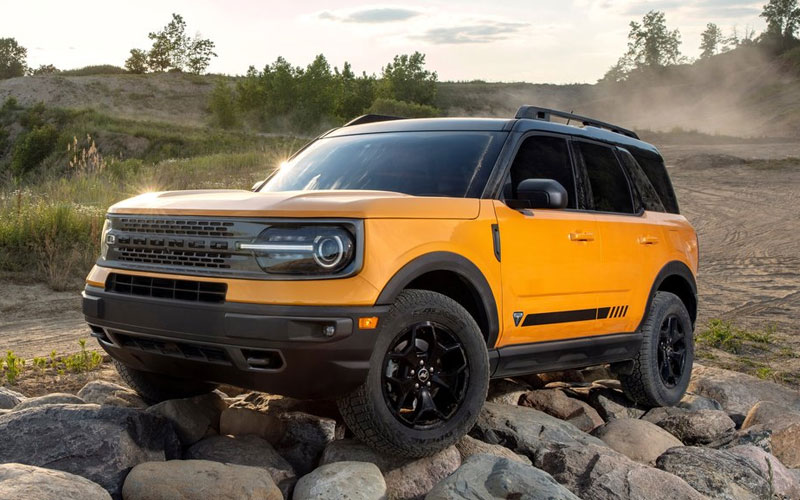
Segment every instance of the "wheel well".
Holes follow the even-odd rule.
[[[659,284],[658,291],[664,291],[672,293],[679,297],[686,307],[689,313],[692,323],[695,323],[697,315],[697,299],[693,289],[689,282],[682,276],[673,274],[668,276]]]
[[[454,300],[467,310],[476,322],[481,330],[484,340],[488,340],[490,333],[489,321],[478,291],[468,280],[456,272],[443,270],[428,272],[417,277],[406,286],[407,289],[419,289],[431,291],[444,295]]]

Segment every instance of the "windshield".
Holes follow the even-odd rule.
[[[261,191],[319,190],[382,190],[420,196],[479,197],[486,183],[507,134],[503,132],[472,132],[438,131],[434,132],[400,132],[331,137],[318,140],[287,163],[262,187]]]

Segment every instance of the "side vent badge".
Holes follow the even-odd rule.
[[[513,317],[515,326],[519,326],[520,323],[524,315],[524,313],[520,311],[513,313]]]

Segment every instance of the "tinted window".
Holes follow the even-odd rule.
[[[634,158],[629,152],[623,149],[617,149],[623,164],[639,196],[643,210],[663,212],[666,211],[658,194],[648,178]]]
[[[661,199],[662,203],[668,212],[675,213],[679,213],[679,208],[675,194],[663,160],[659,155],[649,152],[641,150],[631,150],[632,154],[648,178]]]
[[[610,147],[584,142],[577,143],[586,167],[594,210],[607,212],[634,213],[633,203],[628,182],[614,152]]]
[[[506,134],[495,132],[397,132],[324,138],[315,142],[282,167],[263,187],[262,191],[319,190],[381,190],[421,196],[478,197],[485,186],[489,173],[495,162]]]
[[[547,136],[534,136],[524,140],[513,162],[510,175],[511,187],[511,197],[516,198],[516,188],[521,181],[532,178],[547,179],[552,179],[557,181],[564,187],[568,194],[568,203],[567,208],[576,208],[575,186],[573,173],[566,139]]]

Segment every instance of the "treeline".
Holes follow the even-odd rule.
[[[333,67],[321,53],[305,68],[294,66],[282,57],[259,71],[251,66],[245,76],[238,78],[232,85],[228,79],[220,80],[212,93],[209,106],[215,125],[225,128],[232,128],[246,125],[267,131],[291,131],[304,132],[337,125],[365,113],[389,114],[410,117],[436,116],[439,112],[434,106],[437,88],[437,73],[425,69],[425,55],[417,52],[409,55],[398,55],[383,67],[379,77],[366,74],[356,75],[349,63],[345,62],[342,68]]]

